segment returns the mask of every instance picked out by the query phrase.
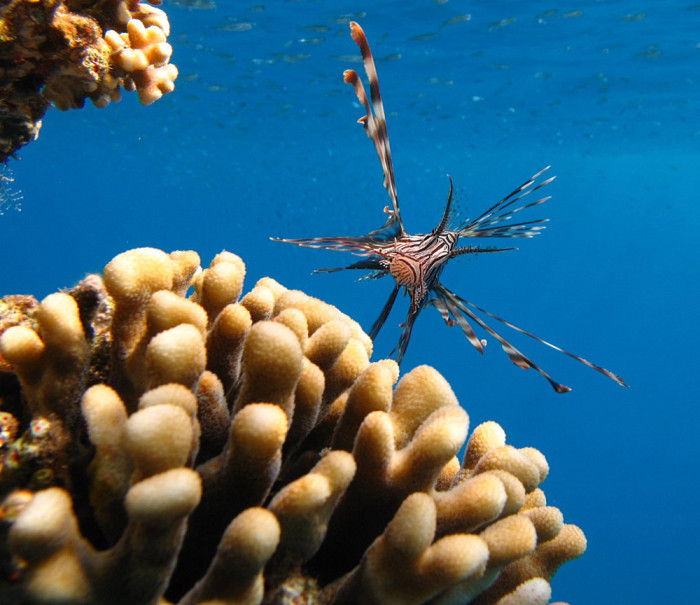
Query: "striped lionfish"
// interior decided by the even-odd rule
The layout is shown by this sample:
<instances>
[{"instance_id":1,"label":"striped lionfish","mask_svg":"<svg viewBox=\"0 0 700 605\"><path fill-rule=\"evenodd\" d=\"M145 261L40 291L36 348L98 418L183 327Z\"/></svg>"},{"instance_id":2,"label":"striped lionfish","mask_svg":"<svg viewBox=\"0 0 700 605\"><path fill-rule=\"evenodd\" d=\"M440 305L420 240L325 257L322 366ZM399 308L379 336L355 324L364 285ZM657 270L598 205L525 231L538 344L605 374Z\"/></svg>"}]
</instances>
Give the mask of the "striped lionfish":
<instances>
[{"instance_id":1,"label":"striped lionfish","mask_svg":"<svg viewBox=\"0 0 700 605\"><path fill-rule=\"evenodd\" d=\"M469 321L473 321L498 341L512 362L523 369L533 368L546 378L557 393L569 392L570 388L553 380L548 374L482 320L474 311L482 313L600 372L623 386L627 386L619 376L536 336L516 326L452 292L441 283L439 278L449 260L467 254L502 252L515 249L477 246L457 246L460 238L529 238L540 233L548 219L508 222L514 214L547 201L551 197L544 197L514 208L521 200L551 182L555 177L540 179L549 167L542 170L474 219L468 219L456 225L452 212L453 184L451 177L446 205L441 221L430 233L410 235L406 232L400 212L386 122L376 69L368 41L359 23L350 22L352 38L360 48L365 70L370 84L371 106L360 78L354 70L344 71L344 81L352 85L359 101L365 107L366 115L358 120L374 144L384 172L384 186L391 200L391 208L385 207L388 219L382 227L363 236L323 237L296 239L272 239L302 246L352 252L365 258L348 266L314 271L327 272L349 269L371 270L370 274L360 279L374 279L389 275L396 280L393 289L379 316L372 326L369 335L373 340L384 324L401 288L410 296L410 307L397 345L391 354L397 353L396 361L400 363L408 346L414 323L425 306L435 306L448 326L459 325L471 344L482 354L485 342L477 337Z\"/></svg>"}]
</instances>

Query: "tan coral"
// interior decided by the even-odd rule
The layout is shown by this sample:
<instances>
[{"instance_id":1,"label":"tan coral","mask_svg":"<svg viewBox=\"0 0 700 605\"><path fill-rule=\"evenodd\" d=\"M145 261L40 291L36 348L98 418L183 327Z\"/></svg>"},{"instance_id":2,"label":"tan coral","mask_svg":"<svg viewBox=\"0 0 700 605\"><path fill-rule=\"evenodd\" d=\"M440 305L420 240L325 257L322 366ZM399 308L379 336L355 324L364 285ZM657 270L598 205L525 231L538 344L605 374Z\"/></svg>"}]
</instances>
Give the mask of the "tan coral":
<instances>
[{"instance_id":1,"label":"tan coral","mask_svg":"<svg viewBox=\"0 0 700 605\"><path fill-rule=\"evenodd\" d=\"M126 33L119 34L112 30L105 32L105 41L110 47L112 62L129 75L125 85L128 90L132 86L137 90L142 104L149 105L174 89L174 82L178 75L178 69L173 65L168 63L172 52L172 47L166 42L167 34L157 25L146 26L143 21L135 18L128 21Z\"/></svg>"},{"instance_id":2,"label":"tan coral","mask_svg":"<svg viewBox=\"0 0 700 605\"><path fill-rule=\"evenodd\" d=\"M151 602L164 588L183 533L185 520L198 503L201 489L197 474L188 469L175 469L136 484L127 493L125 502L129 523L120 542L108 551L97 552L79 535L77 520L72 512L70 495L58 487L38 492L13 524L9 539L14 552L27 566L25 581L27 590L37 602L61 600L74 603L99 602L107 605L126 602L143 603ZM128 574L129 582L119 582L123 574Z\"/></svg>"},{"instance_id":3,"label":"tan coral","mask_svg":"<svg viewBox=\"0 0 700 605\"><path fill-rule=\"evenodd\" d=\"M512 562L503 569L495 582L473 602L477 605L483 605L496 602L500 605L504 603L514 603L518 605L522 602L531 602L516 600L518 593L524 590L522 586L538 587L537 593L544 595L533 598L533 602L549 602L535 599L542 599L550 594L543 587L542 581L548 583L561 565L566 562L579 557L586 551L586 538L577 526L564 524L557 536L551 540L538 544L533 552ZM532 580L538 581L531 584ZM507 596L511 598L503 600Z\"/></svg>"},{"instance_id":4,"label":"tan coral","mask_svg":"<svg viewBox=\"0 0 700 605\"><path fill-rule=\"evenodd\" d=\"M290 452L300 444L309 434L317 424L322 407L322 400L325 387L325 377L321 369L306 358L303 358L301 373L294 394L294 412L293 419L285 445L286 450Z\"/></svg>"},{"instance_id":5,"label":"tan coral","mask_svg":"<svg viewBox=\"0 0 700 605\"><path fill-rule=\"evenodd\" d=\"M217 317L226 305L237 302L242 292L245 273L245 266L241 258L227 251L223 251L212 260L210 267L197 274L194 283L195 293L192 299L201 305L208 315L211 322Z\"/></svg>"},{"instance_id":6,"label":"tan coral","mask_svg":"<svg viewBox=\"0 0 700 605\"><path fill-rule=\"evenodd\" d=\"M109 539L114 540L118 537L126 524L126 517L123 505L123 498L128 489L133 471L133 460L123 445L126 441L126 431L127 415L125 406L115 391L105 385L95 385L86 391L82 398L81 409L86 422L90 440L95 448L95 455L88 469L92 484L90 495L90 502L95 512L96 519Z\"/></svg>"},{"instance_id":7,"label":"tan coral","mask_svg":"<svg viewBox=\"0 0 700 605\"><path fill-rule=\"evenodd\" d=\"M82 107L89 97L98 108L121 99L121 89L137 90L142 104L150 104L174 89L178 69L169 62L172 52L171 46L167 43L170 27L167 16L163 10L135 0L13 0L0 7L0 62L6 66L0 86L0 162L4 162L20 148L38 137L42 117L51 104L62 110Z\"/></svg>"},{"instance_id":8,"label":"tan coral","mask_svg":"<svg viewBox=\"0 0 700 605\"><path fill-rule=\"evenodd\" d=\"M23 385L28 402L34 414L55 415L68 422L73 422L74 413L69 414L70 402L75 400L84 389L84 376L80 373L66 375L63 367L73 365L80 367L84 364L88 353L88 349L76 301L67 294L57 293L44 298L37 312L37 331L23 326L14 326L7 329L0 340L0 354L13 365Z\"/></svg>"},{"instance_id":9,"label":"tan coral","mask_svg":"<svg viewBox=\"0 0 700 605\"><path fill-rule=\"evenodd\" d=\"M257 285L241 299L240 304L248 310L254 322L270 319L273 313L275 300L274 293L268 288L262 285Z\"/></svg>"},{"instance_id":10,"label":"tan coral","mask_svg":"<svg viewBox=\"0 0 700 605\"><path fill-rule=\"evenodd\" d=\"M268 507L278 518L282 531L280 548L283 549L287 558L291 557L297 563L305 562L315 554L325 537L328 521L338 501L349 485L355 473L356 467L353 457L346 451L330 451L308 473L284 487L272 500Z\"/></svg>"},{"instance_id":11,"label":"tan coral","mask_svg":"<svg viewBox=\"0 0 700 605\"><path fill-rule=\"evenodd\" d=\"M238 411L251 402L263 401L273 403L283 408L291 420L294 409L293 396L302 371L303 357L299 342L293 332L279 323L265 321L254 324L246 335L243 352L244 362L241 388L235 404L234 411Z\"/></svg>"},{"instance_id":12,"label":"tan coral","mask_svg":"<svg viewBox=\"0 0 700 605\"><path fill-rule=\"evenodd\" d=\"M551 592L549 581L560 564L583 553L586 537L547 502L540 487L550 470L539 450L511 446L499 424L487 422L473 430L462 462L456 457L467 439L469 419L448 383L435 369L422 365L399 378L399 368L393 360L369 361L372 343L355 322L330 305L264 277L243 297L244 264L238 256L222 251L203 272L196 253L137 249L119 255L105 268L104 281L92 275L75 288L14 313L11 303L1 318L0 352L20 380L0 383L2 401L27 402L26 415L34 415L29 433L18 434L12 413L2 417L8 429L0 456L0 487L11 527L9 542L0 551L14 553L19 581L12 588L18 599L42 604L57 596L69 604L130 602L135 604L224 602L253 604L295 602L460 605L468 602L507 605L548 602Z\"/></svg>"},{"instance_id":13,"label":"tan coral","mask_svg":"<svg viewBox=\"0 0 700 605\"><path fill-rule=\"evenodd\" d=\"M226 529L214 559L205 576L180 600L180 605L187 605L206 602L218 602L242 604L256 604L262 601L264 594L264 584L263 569L278 545L280 536L279 524L274 514L263 508L251 507L239 514Z\"/></svg>"},{"instance_id":14,"label":"tan coral","mask_svg":"<svg viewBox=\"0 0 700 605\"><path fill-rule=\"evenodd\" d=\"M184 323L157 334L150 339L146 349L146 360L147 382L148 388L152 388L169 383L176 383L192 387L206 367L206 352L201 333L194 325Z\"/></svg>"},{"instance_id":15,"label":"tan coral","mask_svg":"<svg viewBox=\"0 0 700 605\"><path fill-rule=\"evenodd\" d=\"M7 470L0 483L6 486L24 482L23 475L29 475L29 482L38 487L54 481L70 486L73 480L71 473L71 460L82 455L84 447L75 437L81 426L79 402L86 385L87 374L86 369L89 349L76 300L66 293L55 293L46 297L37 308L34 329L25 325L9 326L0 337L0 353L7 362L11 363L22 386L22 395L9 398L24 401L32 420L27 431L11 446L0 453L0 469ZM73 367L76 371L65 371Z\"/></svg>"},{"instance_id":16,"label":"tan coral","mask_svg":"<svg viewBox=\"0 0 700 605\"><path fill-rule=\"evenodd\" d=\"M349 577L345 578L337 596L337 603L353 603L410 605L424 603L444 589L456 583L468 581L467 578L480 576L489 558L489 548L485 541L474 535L458 534L445 537L433 543L436 524L434 503L427 494L416 493L406 498L380 538L372 544L359 567Z\"/></svg>"},{"instance_id":17,"label":"tan coral","mask_svg":"<svg viewBox=\"0 0 700 605\"><path fill-rule=\"evenodd\" d=\"M225 397L224 387L217 375L210 371L206 370L200 376L194 390L197 406L196 412L201 434L200 447L198 453L198 462L209 460L221 452L227 440L230 423L230 415Z\"/></svg>"},{"instance_id":18,"label":"tan coral","mask_svg":"<svg viewBox=\"0 0 700 605\"><path fill-rule=\"evenodd\" d=\"M163 290L181 291L186 283L193 277L199 266L199 256L174 253L168 255L161 251L150 248L139 248L118 255L105 267L104 276L105 287L113 301L114 311L111 324L113 336L111 384L117 388L130 410L134 410L138 392L145 390L148 379L146 360L147 347L155 332L154 326L149 329L149 309L154 316L153 294ZM163 327L163 320L158 318L157 323Z\"/></svg>"},{"instance_id":19,"label":"tan coral","mask_svg":"<svg viewBox=\"0 0 700 605\"><path fill-rule=\"evenodd\" d=\"M240 373L240 361L243 350L243 342L253 323L250 313L245 307L237 303L226 304L217 316L208 333L206 342L207 352L207 367L219 377L225 390L228 391L232 388Z\"/></svg>"},{"instance_id":20,"label":"tan coral","mask_svg":"<svg viewBox=\"0 0 700 605\"><path fill-rule=\"evenodd\" d=\"M341 418L337 425L333 439L333 446L351 451L355 437L360 426L367 415L375 411L383 411L387 412L391 409L392 397L392 388L398 377L398 365L389 360L383 360L369 365L355 381L348 394L348 399Z\"/></svg>"}]
</instances>

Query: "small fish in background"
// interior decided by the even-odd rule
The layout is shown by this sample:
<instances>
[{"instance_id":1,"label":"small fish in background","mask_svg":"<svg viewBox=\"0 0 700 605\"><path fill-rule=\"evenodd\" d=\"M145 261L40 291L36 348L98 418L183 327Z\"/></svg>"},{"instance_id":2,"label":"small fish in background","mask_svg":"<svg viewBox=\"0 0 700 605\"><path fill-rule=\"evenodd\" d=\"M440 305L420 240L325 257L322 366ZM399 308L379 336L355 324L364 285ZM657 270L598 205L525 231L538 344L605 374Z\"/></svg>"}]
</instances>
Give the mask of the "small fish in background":
<instances>
[{"instance_id":1,"label":"small fish in background","mask_svg":"<svg viewBox=\"0 0 700 605\"><path fill-rule=\"evenodd\" d=\"M191 9L208 10L212 10L216 9L216 3L212 0L170 0L170 3L176 6Z\"/></svg>"},{"instance_id":2,"label":"small fish in background","mask_svg":"<svg viewBox=\"0 0 700 605\"><path fill-rule=\"evenodd\" d=\"M453 17L449 19L442 23L441 27L445 27L459 23L466 22L471 20L471 14L461 14Z\"/></svg>"},{"instance_id":3,"label":"small fish in background","mask_svg":"<svg viewBox=\"0 0 700 605\"><path fill-rule=\"evenodd\" d=\"M488 31L491 32L501 28L512 24L516 22L516 18L512 17L510 18L506 18L493 23L488 27Z\"/></svg>"},{"instance_id":4,"label":"small fish in background","mask_svg":"<svg viewBox=\"0 0 700 605\"><path fill-rule=\"evenodd\" d=\"M394 287L382 311L368 334L374 340L384 324L401 289L410 296L410 307L395 351L398 364L403 360L417 316L427 306L435 307L449 326L459 325L469 342L483 355L485 341L477 337L469 321L474 322L497 340L512 362L520 368L537 370L558 393L569 392L570 388L554 380L542 369L488 325L475 312L481 313L566 355L607 376L622 386L627 386L619 376L536 336L514 325L450 291L438 279L449 260L468 254L505 252L516 248L499 248L474 245L458 246L460 238L529 238L540 233L548 219L537 219L511 223L512 216L521 211L546 202L549 196L517 205L521 200L550 183L555 177L542 178L549 167L543 169L474 219L458 222L452 211L453 185L451 177L446 205L441 221L430 233L410 235L406 232L400 212L386 122L376 69L369 44L361 27L356 22L350 22L351 35L359 47L370 86L371 105L359 76L353 69L344 71L344 81L352 85L367 114L358 120L374 143L384 174L384 185L391 200L391 208L385 207L388 218L384 226L363 236L320 237L296 239L271 238L277 241L309 247L351 252L365 258L346 267L320 269L314 272L329 272L350 269L371 270L363 279L376 279L389 275L395 279Z\"/></svg>"}]
</instances>

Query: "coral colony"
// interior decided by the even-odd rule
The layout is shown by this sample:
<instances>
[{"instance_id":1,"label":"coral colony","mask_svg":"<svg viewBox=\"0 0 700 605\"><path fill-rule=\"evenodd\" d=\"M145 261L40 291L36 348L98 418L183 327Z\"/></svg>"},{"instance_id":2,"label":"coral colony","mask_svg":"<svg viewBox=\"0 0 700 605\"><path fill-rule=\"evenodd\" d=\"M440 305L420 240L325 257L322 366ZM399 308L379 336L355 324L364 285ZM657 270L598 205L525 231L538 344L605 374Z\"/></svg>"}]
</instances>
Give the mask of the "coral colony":
<instances>
[{"instance_id":1,"label":"coral colony","mask_svg":"<svg viewBox=\"0 0 700 605\"><path fill-rule=\"evenodd\" d=\"M82 107L88 97L99 108L121 98L121 88L131 91L136 90L142 103L148 105L174 89L174 82L178 74L176 67L168 62L173 48L167 43L170 27L166 13L159 8L133 0L3 0L0 11L0 162L4 162L20 148L38 138L42 117L51 104L62 110Z\"/></svg>"},{"instance_id":2,"label":"coral colony","mask_svg":"<svg viewBox=\"0 0 700 605\"><path fill-rule=\"evenodd\" d=\"M203 272L197 254L143 248L122 253L107 265L102 276L92 274L71 290L50 295L40 302L28 296L7 296L0 307L1 490L0 592L1 602L85 604L230 603L520 604L549 602L551 578L561 564L582 554L587 544L581 529L563 522L562 512L547 504L541 486L549 465L538 449L508 445L503 429L495 422L480 424L468 435L469 417L440 373L424 365L402 376L394 360L369 361L373 342L352 319L330 305L264 277L242 297L245 266L238 256L222 251ZM456 458L466 440L463 459Z\"/></svg>"}]
</instances>

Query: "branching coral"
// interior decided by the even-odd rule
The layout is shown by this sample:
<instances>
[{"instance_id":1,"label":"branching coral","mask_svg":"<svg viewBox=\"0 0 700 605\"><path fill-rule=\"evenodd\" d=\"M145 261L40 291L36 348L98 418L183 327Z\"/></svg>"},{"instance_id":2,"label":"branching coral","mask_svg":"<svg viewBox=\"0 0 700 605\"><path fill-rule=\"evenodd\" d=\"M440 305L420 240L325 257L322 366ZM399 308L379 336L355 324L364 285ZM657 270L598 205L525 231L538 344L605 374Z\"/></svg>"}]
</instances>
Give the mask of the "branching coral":
<instances>
[{"instance_id":1,"label":"branching coral","mask_svg":"<svg viewBox=\"0 0 700 605\"><path fill-rule=\"evenodd\" d=\"M120 99L120 87L130 90L137 90L142 103L146 106L173 89L178 69L168 62L173 50L166 40L170 32L169 22L163 10L135 0L8 0L0 8L0 162L4 161L21 147L38 137L42 118L50 103L62 110L83 107L86 98L90 98L99 108Z\"/></svg>"},{"instance_id":2,"label":"branching coral","mask_svg":"<svg viewBox=\"0 0 700 605\"><path fill-rule=\"evenodd\" d=\"M422 365L399 379L398 365L389 359L370 363L372 343L357 323L330 305L264 277L243 297L244 263L237 256L224 251L202 272L196 253L137 249L119 255L105 267L104 276L89 276L74 289L47 297L39 304L25 297L8 297L0 308L1 418L0 595L26 603L198 603L479 604L518 605L550 602L550 580L560 565L585 551L585 536L546 501L539 487L550 469L540 451L506 445L505 433L496 422L486 422L471 432L462 461L456 457L468 436L468 417L445 380L436 370Z\"/></svg>"}]
</instances>

